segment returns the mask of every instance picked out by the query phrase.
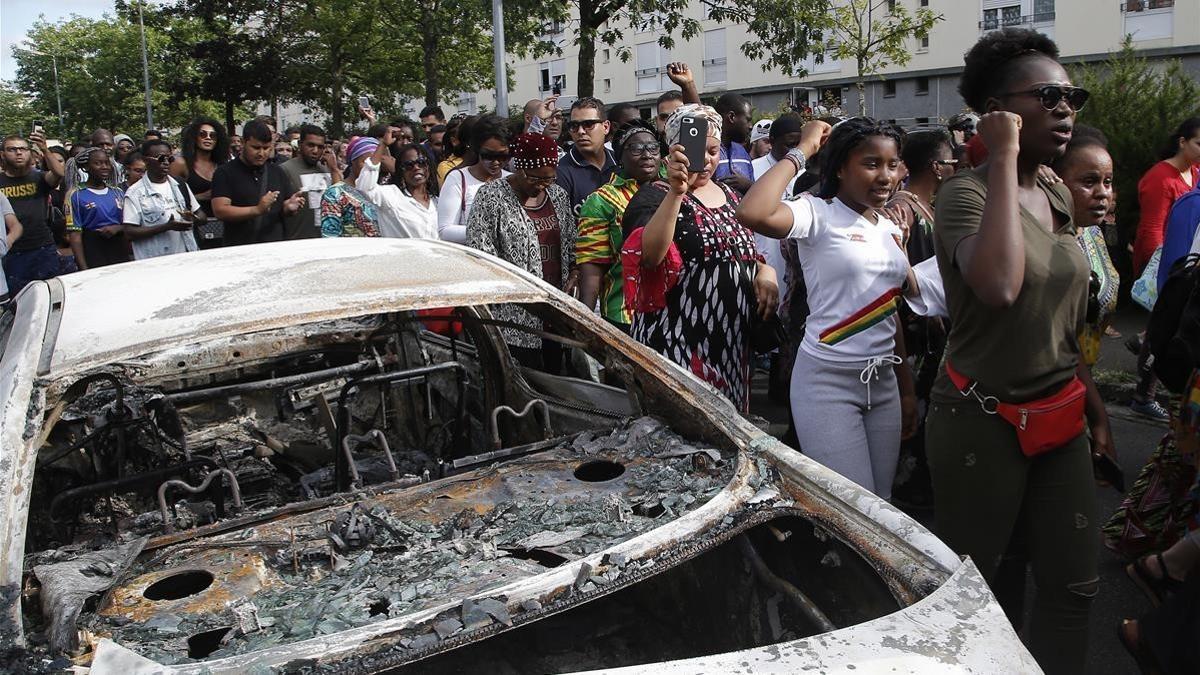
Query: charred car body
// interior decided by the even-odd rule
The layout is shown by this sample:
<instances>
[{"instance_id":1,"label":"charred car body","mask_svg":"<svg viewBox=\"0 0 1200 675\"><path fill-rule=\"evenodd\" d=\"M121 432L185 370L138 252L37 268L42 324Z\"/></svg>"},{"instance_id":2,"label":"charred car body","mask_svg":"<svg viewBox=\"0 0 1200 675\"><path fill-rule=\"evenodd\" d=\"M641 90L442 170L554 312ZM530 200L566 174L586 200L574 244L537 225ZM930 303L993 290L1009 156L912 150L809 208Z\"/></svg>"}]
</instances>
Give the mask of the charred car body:
<instances>
[{"instance_id":1,"label":"charred car body","mask_svg":"<svg viewBox=\"0 0 1200 675\"><path fill-rule=\"evenodd\" d=\"M44 671L78 663L98 672L293 672L458 672L484 662L495 672L570 672L593 669L778 672L874 663L895 672L1033 672L1037 670L977 572L906 515L771 439L694 378L601 322L572 300L496 259L448 243L336 239L210 251L89 271L29 287L4 319L0 443L0 627L11 667ZM501 303L517 304L542 320L537 334L567 348L574 368L566 375L519 367L505 348L504 332L530 329L495 318Z\"/></svg>"}]
</instances>

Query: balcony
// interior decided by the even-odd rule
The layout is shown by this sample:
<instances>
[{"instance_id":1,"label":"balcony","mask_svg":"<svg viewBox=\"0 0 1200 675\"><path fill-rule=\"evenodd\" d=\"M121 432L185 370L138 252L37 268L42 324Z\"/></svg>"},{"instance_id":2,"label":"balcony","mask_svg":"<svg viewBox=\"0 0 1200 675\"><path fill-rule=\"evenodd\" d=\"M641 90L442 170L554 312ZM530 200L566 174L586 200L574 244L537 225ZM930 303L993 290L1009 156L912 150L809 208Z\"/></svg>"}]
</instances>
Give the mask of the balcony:
<instances>
[{"instance_id":1,"label":"balcony","mask_svg":"<svg viewBox=\"0 0 1200 675\"><path fill-rule=\"evenodd\" d=\"M1173 17L1174 0L1121 0L1119 4L1124 17L1124 32L1132 37L1135 42L1142 41L1170 38L1174 36Z\"/></svg>"},{"instance_id":2,"label":"balcony","mask_svg":"<svg viewBox=\"0 0 1200 675\"><path fill-rule=\"evenodd\" d=\"M997 30L1004 27L1017 26L1025 25L1029 26L1053 23L1055 19L1055 12L1044 12L1034 14L1015 16L993 18L980 21L978 25L981 31Z\"/></svg>"}]
</instances>

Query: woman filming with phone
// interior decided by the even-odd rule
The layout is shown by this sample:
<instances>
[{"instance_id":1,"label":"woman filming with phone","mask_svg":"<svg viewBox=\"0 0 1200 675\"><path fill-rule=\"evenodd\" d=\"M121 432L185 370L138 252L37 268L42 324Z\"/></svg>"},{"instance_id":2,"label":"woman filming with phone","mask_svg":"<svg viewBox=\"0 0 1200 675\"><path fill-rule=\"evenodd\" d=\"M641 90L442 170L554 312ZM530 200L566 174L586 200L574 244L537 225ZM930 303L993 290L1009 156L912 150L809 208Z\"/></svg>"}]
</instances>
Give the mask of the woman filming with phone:
<instances>
[{"instance_id":1,"label":"woman filming with phone","mask_svg":"<svg viewBox=\"0 0 1200 675\"><path fill-rule=\"evenodd\" d=\"M665 135L668 146L667 180L647 184L638 191L625 211L623 226L625 238L621 251L626 303L632 314L631 335L715 387L743 412L748 411L751 368L749 335L752 313L766 318L772 315L779 297L775 271L763 262L756 249L753 233L742 226L734 216L738 198L729 188L712 180L720 156L721 116L711 107L692 104L679 107L665 122Z\"/></svg>"}]
</instances>

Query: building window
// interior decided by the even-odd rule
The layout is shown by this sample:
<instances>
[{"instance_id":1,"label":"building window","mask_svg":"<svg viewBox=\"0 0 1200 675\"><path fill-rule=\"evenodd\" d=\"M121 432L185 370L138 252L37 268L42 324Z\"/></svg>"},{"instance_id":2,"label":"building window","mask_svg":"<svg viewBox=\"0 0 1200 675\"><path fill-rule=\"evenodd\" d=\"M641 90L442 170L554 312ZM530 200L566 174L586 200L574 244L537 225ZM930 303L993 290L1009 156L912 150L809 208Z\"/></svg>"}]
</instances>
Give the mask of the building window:
<instances>
[{"instance_id":1,"label":"building window","mask_svg":"<svg viewBox=\"0 0 1200 675\"><path fill-rule=\"evenodd\" d=\"M602 54L603 56L603 63L609 63L611 55L610 54L610 49L604 49Z\"/></svg>"},{"instance_id":2,"label":"building window","mask_svg":"<svg viewBox=\"0 0 1200 675\"><path fill-rule=\"evenodd\" d=\"M927 95L929 92L929 77L917 77L915 80L915 91L916 95Z\"/></svg>"},{"instance_id":3,"label":"building window","mask_svg":"<svg viewBox=\"0 0 1200 675\"><path fill-rule=\"evenodd\" d=\"M929 5L929 0L920 0L920 3L919 3L921 7L928 7Z\"/></svg>"},{"instance_id":4,"label":"building window","mask_svg":"<svg viewBox=\"0 0 1200 675\"><path fill-rule=\"evenodd\" d=\"M1174 0L1126 0L1122 4L1124 11L1129 12L1139 12L1147 10L1162 9L1172 8L1175 4Z\"/></svg>"},{"instance_id":5,"label":"building window","mask_svg":"<svg viewBox=\"0 0 1200 675\"><path fill-rule=\"evenodd\" d=\"M1052 22L1055 17L1055 4L1054 0L1034 0L1033 7L1033 23Z\"/></svg>"},{"instance_id":6,"label":"building window","mask_svg":"<svg viewBox=\"0 0 1200 675\"><path fill-rule=\"evenodd\" d=\"M611 79L607 78L603 79L604 88L604 92L608 94L611 90Z\"/></svg>"},{"instance_id":7,"label":"building window","mask_svg":"<svg viewBox=\"0 0 1200 675\"><path fill-rule=\"evenodd\" d=\"M704 31L704 58L703 62L704 80L706 85L727 83L726 32L724 28Z\"/></svg>"},{"instance_id":8,"label":"building window","mask_svg":"<svg viewBox=\"0 0 1200 675\"><path fill-rule=\"evenodd\" d=\"M896 0L887 0L887 6L888 12L891 13L895 11L896 5Z\"/></svg>"},{"instance_id":9,"label":"building window","mask_svg":"<svg viewBox=\"0 0 1200 675\"><path fill-rule=\"evenodd\" d=\"M539 91L543 97L552 93L556 87L559 93L565 93L567 81L566 74L566 59L558 59L550 61L539 63Z\"/></svg>"},{"instance_id":10,"label":"building window","mask_svg":"<svg viewBox=\"0 0 1200 675\"><path fill-rule=\"evenodd\" d=\"M1012 5L998 8L985 9L983 13L983 20L981 28L985 30L994 30L1004 26L1020 25L1022 17L1020 5Z\"/></svg>"},{"instance_id":11,"label":"building window","mask_svg":"<svg viewBox=\"0 0 1200 675\"><path fill-rule=\"evenodd\" d=\"M458 101L457 112L472 115L476 113L476 98L474 93L464 93L459 93Z\"/></svg>"},{"instance_id":12,"label":"building window","mask_svg":"<svg viewBox=\"0 0 1200 675\"><path fill-rule=\"evenodd\" d=\"M885 80L883 83L884 91L883 96L886 98L895 97L896 93L896 82L893 80Z\"/></svg>"},{"instance_id":13,"label":"building window","mask_svg":"<svg viewBox=\"0 0 1200 675\"><path fill-rule=\"evenodd\" d=\"M920 38L919 43L918 51L923 52L928 51L929 47L930 40L928 35L927 35Z\"/></svg>"},{"instance_id":14,"label":"building window","mask_svg":"<svg viewBox=\"0 0 1200 675\"><path fill-rule=\"evenodd\" d=\"M916 117L914 122L918 125L925 125L929 124L929 117Z\"/></svg>"},{"instance_id":15,"label":"building window","mask_svg":"<svg viewBox=\"0 0 1200 675\"><path fill-rule=\"evenodd\" d=\"M670 52L656 42L647 42L636 45L635 58L637 89L637 94L646 94L664 91L672 87L666 68L670 60Z\"/></svg>"}]
</instances>

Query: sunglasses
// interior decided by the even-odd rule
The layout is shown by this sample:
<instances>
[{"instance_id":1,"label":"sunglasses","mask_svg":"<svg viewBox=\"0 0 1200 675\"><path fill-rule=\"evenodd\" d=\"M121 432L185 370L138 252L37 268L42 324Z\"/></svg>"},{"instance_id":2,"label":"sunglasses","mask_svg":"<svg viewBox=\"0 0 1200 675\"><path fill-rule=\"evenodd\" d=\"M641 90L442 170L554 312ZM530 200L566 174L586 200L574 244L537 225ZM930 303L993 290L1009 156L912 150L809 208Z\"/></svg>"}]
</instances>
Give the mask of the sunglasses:
<instances>
[{"instance_id":1,"label":"sunglasses","mask_svg":"<svg viewBox=\"0 0 1200 675\"><path fill-rule=\"evenodd\" d=\"M939 165L952 166L956 166L960 161L956 159L950 159L948 160L935 160L935 163Z\"/></svg>"},{"instance_id":2,"label":"sunglasses","mask_svg":"<svg viewBox=\"0 0 1200 675\"><path fill-rule=\"evenodd\" d=\"M660 154L661 150L660 144L656 142L646 142L644 143L627 145L626 148L632 156L641 156L652 155L656 156Z\"/></svg>"},{"instance_id":3,"label":"sunglasses","mask_svg":"<svg viewBox=\"0 0 1200 675\"><path fill-rule=\"evenodd\" d=\"M423 157L418 157L417 159L411 160L405 160L400 162L400 166L404 169L410 169L417 166L424 167L428 165L428 160Z\"/></svg>"},{"instance_id":4,"label":"sunglasses","mask_svg":"<svg viewBox=\"0 0 1200 675\"><path fill-rule=\"evenodd\" d=\"M1077 87L1057 85L1045 85L1034 89L1007 93L1001 96L1016 96L1021 95L1038 97L1046 110L1053 110L1065 99L1070 109L1077 112L1083 108L1090 96L1087 90Z\"/></svg>"},{"instance_id":5,"label":"sunglasses","mask_svg":"<svg viewBox=\"0 0 1200 675\"><path fill-rule=\"evenodd\" d=\"M511 157L510 153L506 152L498 152L483 150L479 152L480 159L484 161L493 161L504 162L508 161Z\"/></svg>"},{"instance_id":6,"label":"sunglasses","mask_svg":"<svg viewBox=\"0 0 1200 675\"><path fill-rule=\"evenodd\" d=\"M209 131L201 130L197 132L197 138L211 138L216 139L217 135L215 131Z\"/></svg>"},{"instance_id":7,"label":"sunglasses","mask_svg":"<svg viewBox=\"0 0 1200 675\"><path fill-rule=\"evenodd\" d=\"M164 154L149 157L149 159L160 163L168 163L173 161L173 155L169 153L164 153Z\"/></svg>"},{"instance_id":8,"label":"sunglasses","mask_svg":"<svg viewBox=\"0 0 1200 675\"><path fill-rule=\"evenodd\" d=\"M572 120L566 123L566 127L569 132L573 132L582 128L586 132L590 132L596 125L601 124L604 120L596 119L589 119L587 120Z\"/></svg>"}]
</instances>

